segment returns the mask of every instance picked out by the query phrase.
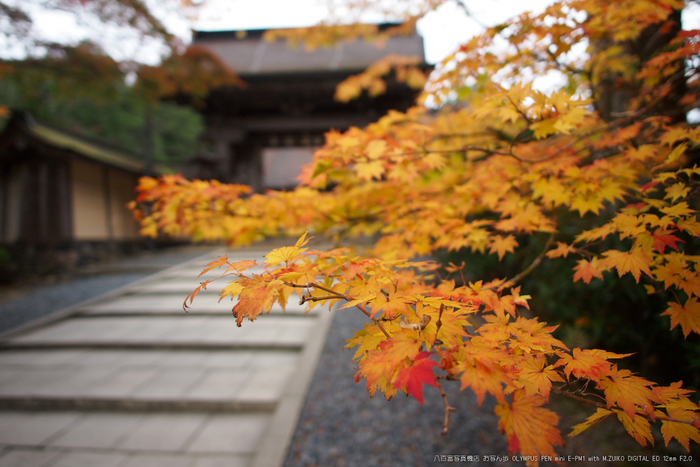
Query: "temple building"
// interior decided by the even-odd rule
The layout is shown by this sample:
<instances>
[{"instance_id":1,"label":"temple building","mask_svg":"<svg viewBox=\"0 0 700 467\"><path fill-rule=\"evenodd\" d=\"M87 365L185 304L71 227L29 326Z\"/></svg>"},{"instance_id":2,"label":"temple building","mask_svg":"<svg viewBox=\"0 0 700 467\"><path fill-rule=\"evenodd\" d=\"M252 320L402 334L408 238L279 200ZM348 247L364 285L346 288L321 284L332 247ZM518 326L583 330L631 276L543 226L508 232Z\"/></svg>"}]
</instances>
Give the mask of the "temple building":
<instances>
[{"instance_id":1,"label":"temple building","mask_svg":"<svg viewBox=\"0 0 700 467\"><path fill-rule=\"evenodd\" d=\"M418 34L390 37L382 47L362 40L346 41L335 46L308 51L303 45L295 48L283 40L272 42L263 39L264 30L236 31L194 32L193 45L205 47L217 55L241 77L248 86L218 89L210 95L203 108L207 129L203 139L211 144L209 151L198 156L191 165L189 175L194 178L215 178L227 182L248 184L260 191L266 189L287 189L295 186L300 167L311 160L314 149L322 145L325 133L332 129L344 130L352 126L366 126L392 109L405 110L414 103L418 91L388 78L386 92L376 97L364 96L345 104L334 99L336 86L348 77L359 73L375 62L389 55L416 56L425 64L423 40ZM393 25L381 25L382 29Z\"/></svg>"},{"instance_id":2,"label":"temple building","mask_svg":"<svg viewBox=\"0 0 700 467\"><path fill-rule=\"evenodd\" d=\"M142 156L96 142L38 122L25 112L14 112L0 136L0 250L9 248L14 259L27 269L36 271L58 267L73 267L77 261L94 259L106 253L120 251L142 243L138 225L126 204L135 198L138 180L145 172ZM166 173L168 169L160 166L154 169L156 173ZM0 277L4 273L0 266Z\"/></svg>"}]
</instances>

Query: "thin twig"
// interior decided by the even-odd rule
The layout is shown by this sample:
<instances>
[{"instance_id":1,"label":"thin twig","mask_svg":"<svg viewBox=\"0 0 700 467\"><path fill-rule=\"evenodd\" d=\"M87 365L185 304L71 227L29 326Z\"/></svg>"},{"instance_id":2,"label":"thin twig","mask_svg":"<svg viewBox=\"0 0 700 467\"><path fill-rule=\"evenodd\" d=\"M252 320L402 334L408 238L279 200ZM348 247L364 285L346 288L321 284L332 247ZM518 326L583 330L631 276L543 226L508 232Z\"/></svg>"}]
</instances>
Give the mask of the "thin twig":
<instances>
[{"instance_id":1,"label":"thin twig","mask_svg":"<svg viewBox=\"0 0 700 467\"><path fill-rule=\"evenodd\" d=\"M445 416L442 430L441 435L446 435L449 431L449 424L450 412L458 410L450 405L448 400L447 395L439 380L435 380L437 384L442 396L445 403Z\"/></svg>"},{"instance_id":2,"label":"thin twig","mask_svg":"<svg viewBox=\"0 0 700 467\"><path fill-rule=\"evenodd\" d=\"M438 340L438 336L442 323L441 318L445 307L444 303L440 306L438 319L436 323L436 332L434 341L432 347L436 347L435 346Z\"/></svg>"},{"instance_id":3,"label":"thin twig","mask_svg":"<svg viewBox=\"0 0 700 467\"><path fill-rule=\"evenodd\" d=\"M306 301L316 301L330 299L342 299L349 302L353 300L352 298L345 295L340 295L335 291L314 282L305 285L289 283L285 282L285 285L295 288L302 288L307 289L313 287L328 292L333 295L322 297L312 297L304 298L307 296L302 296L300 304L302 304ZM371 315L362 304L357 304L357 308L370 318L375 325L384 333L387 338L391 338L380 322Z\"/></svg>"},{"instance_id":4,"label":"thin twig","mask_svg":"<svg viewBox=\"0 0 700 467\"><path fill-rule=\"evenodd\" d=\"M543 250L540 254L530 265L530 266L507 282L516 283L521 280L532 272L536 268L537 268L544 258L551 245L553 242L556 233L552 233L549 238Z\"/></svg>"},{"instance_id":5,"label":"thin twig","mask_svg":"<svg viewBox=\"0 0 700 467\"><path fill-rule=\"evenodd\" d=\"M310 301L313 302L326 300L343 299L347 298L343 295L329 295L325 296L317 297L306 295L302 295L300 301L299 300L299 305L303 305L305 303Z\"/></svg>"}]
</instances>

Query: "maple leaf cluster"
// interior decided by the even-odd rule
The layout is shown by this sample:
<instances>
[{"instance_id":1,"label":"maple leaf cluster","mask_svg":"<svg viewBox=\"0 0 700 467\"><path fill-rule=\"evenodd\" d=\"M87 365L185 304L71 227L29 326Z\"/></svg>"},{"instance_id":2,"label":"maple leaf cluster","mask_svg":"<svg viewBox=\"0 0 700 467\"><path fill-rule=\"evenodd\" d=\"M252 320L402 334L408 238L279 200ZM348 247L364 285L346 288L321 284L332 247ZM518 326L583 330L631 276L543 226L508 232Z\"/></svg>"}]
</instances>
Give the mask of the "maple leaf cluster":
<instances>
[{"instance_id":1,"label":"maple leaf cluster","mask_svg":"<svg viewBox=\"0 0 700 467\"><path fill-rule=\"evenodd\" d=\"M252 321L276 303L284 307L293 292L310 309L320 304L360 310L369 321L347 344L356 350L357 380L364 380L371 395L380 392L389 399L401 391L423 402L426 385L437 388L445 402L445 432L453 409L442 386L453 381L476 392L480 404L487 395L497 400L496 413L511 450L527 456L552 455L563 442L556 414L545 406L553 392L593 406L597 411L568 434L572 437L613 415L642 446L654 442L650 424L659 422L666 445L674 438L688 450L690 441L700 442L700 409L680 382L664 387L621 368L613 361L629 356L598 349L569 348L552 334L556 328L529 316L536 316L518 283L542 262L574 256L573 280L585 282L630 274L649 294L663 292L674 297L660 313L669 317L670 329L679 326L685 336L700 332L700 258L691 247L700 233L696 209L700 170L694 164L700 142L700 130L676 115L697 106L697 56L700 31L677 32L659 52L643 60L627 50L649 28L672 30L672 14L684 4L675 0L581 0L556 3L540 15L524 14L473 39L447 60L426 85L423 101L442 106L440 112L420 105L403 112L392 112L365 128L330 133L303 174L303 185L293 192L252 194L244 187L172 177L142 180L139 198L132 206L140 217L145 235L165 233L246 244L270 235L299 235L308 230L340 238L367 235L379 238L369 254L362 255L344 247L325 252L307 250L305 233L295 245L270 252L260 274L245 274L255 264L220 258L206 268L226 267L222 277L232 279L221 294L236 301L233 312L240 326L245 317ZM547 241L528 268L515 276L486 282L463 280L464 264L447 266L448 277L441 277L437 265L414 259L447 249L497 255L500 260L526 249L524 238L539 236ZM618 85L636 87L623 112L603 114L599 95L612 78ZM543 94L522 76L541 76L556 69L569 79L563 89ZM568 53L575 45L585 41L597 45L586 59ZM663 104L678 93L680 79L684 90L672 109ZM583 218L587 224L561 225L559 219ZM492 48L499 42L508 44L504 52Z\"/></svg>"}]
</instances>

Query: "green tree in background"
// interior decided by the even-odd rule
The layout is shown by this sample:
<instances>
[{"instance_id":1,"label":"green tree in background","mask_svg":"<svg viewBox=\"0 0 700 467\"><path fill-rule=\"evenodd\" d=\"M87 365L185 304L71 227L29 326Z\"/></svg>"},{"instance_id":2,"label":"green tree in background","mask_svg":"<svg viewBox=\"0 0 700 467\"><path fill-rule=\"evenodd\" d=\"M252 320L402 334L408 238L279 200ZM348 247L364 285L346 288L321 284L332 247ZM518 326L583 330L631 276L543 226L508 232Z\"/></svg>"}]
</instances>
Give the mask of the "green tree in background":
<instances>
[{"instance_id":1,"label":"green tree in background","mask_svg":"<svg viewBox=\"0 0 700 467\"><path fill-rule=\"evenodd\" d=\"M140 154L148 152L155 163L179 164L197 151L199 135L203 128L202 118L193 107L179 106L167 99L185 95L192 104L200 102L212 88L240 83L235 74L216 57L198 47L187 47L166 29L145 3L139 0L38 0L17 3L0 0L0 70L0 118L8 116L11 108L26 110L41 122ZM163 52L159 65L148 65L131 58L114 59L98 42L99 37L90 37L89 27L84 39L76 44L49 42L34 31L32 14L38 7L47 12L68 12L75 15L80 23L121 28L140 40L158 43ZM189 0L170 0L164 5L178 7L181 14L186 14L193 5Z\"/></svg>"},{"instance_id":2,"label":"green tree in background","mask_svg":"<svg viewBox=\"0 0 700 467\"><path fill-rule=\"evenodd\" d=\"M144 150L146 108L149 102L138 95L130 88L116 85L111 97L99 99L84 97L77 98L67 97L57 92L50 78L42 80L43 87L36 88L11 78L0 81L0 104L9 108L25 110L42 122L87 138L92 139L139 154ZM169 102L152 103L153 141L153 156L155 163L179 165L198 150L198 138L204 127L202 116L194 109Z\"/></svg>"}]
</instances>

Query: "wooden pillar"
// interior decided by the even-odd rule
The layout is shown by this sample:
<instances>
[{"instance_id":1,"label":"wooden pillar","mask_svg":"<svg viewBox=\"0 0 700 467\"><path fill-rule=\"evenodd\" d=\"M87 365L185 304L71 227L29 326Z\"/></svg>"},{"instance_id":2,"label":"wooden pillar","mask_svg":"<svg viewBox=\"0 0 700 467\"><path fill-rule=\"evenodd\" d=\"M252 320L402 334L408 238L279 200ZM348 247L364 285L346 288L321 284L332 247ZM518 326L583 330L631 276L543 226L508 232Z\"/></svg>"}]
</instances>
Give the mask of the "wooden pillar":
<instances>
[{"instance_id":1,"label":"wooden pillar","mask_svg":"<svg viewBox=\"0 0 700 467\"><path fill-rule=\"evenodd\" d=\"M262 142L258 137L251 136L241 143L231 145L231 163L230 179L232 183L237 183L251 186L257 192L261 192L263 188Z\"/></svg>"},{"instance_id":2,"label":"wooden pillar","mask_svg":"<svg viewBox=\"0 0 700 467\"><path fill-rule=\"evenodd\" d=\"M9 235L9 213L10 209L9 198L10 171L11 167L10 164L5 164L0 170L0 187L1 193L0 216L0 244L7 243Z\"/></svg>"},{"instance_id":3,"label":"wooden pillar","mask_svg":"<svg viewBox=\"0 0 700 467\"><path fill-rule=\"evenodd\" d=\"M112 209L111 194L109 171L109 167L103 167L103 187L105 211L105 217L107 233L108 240L111 242L114 240L113 217Z\"/></svg>"}]
</instances>

